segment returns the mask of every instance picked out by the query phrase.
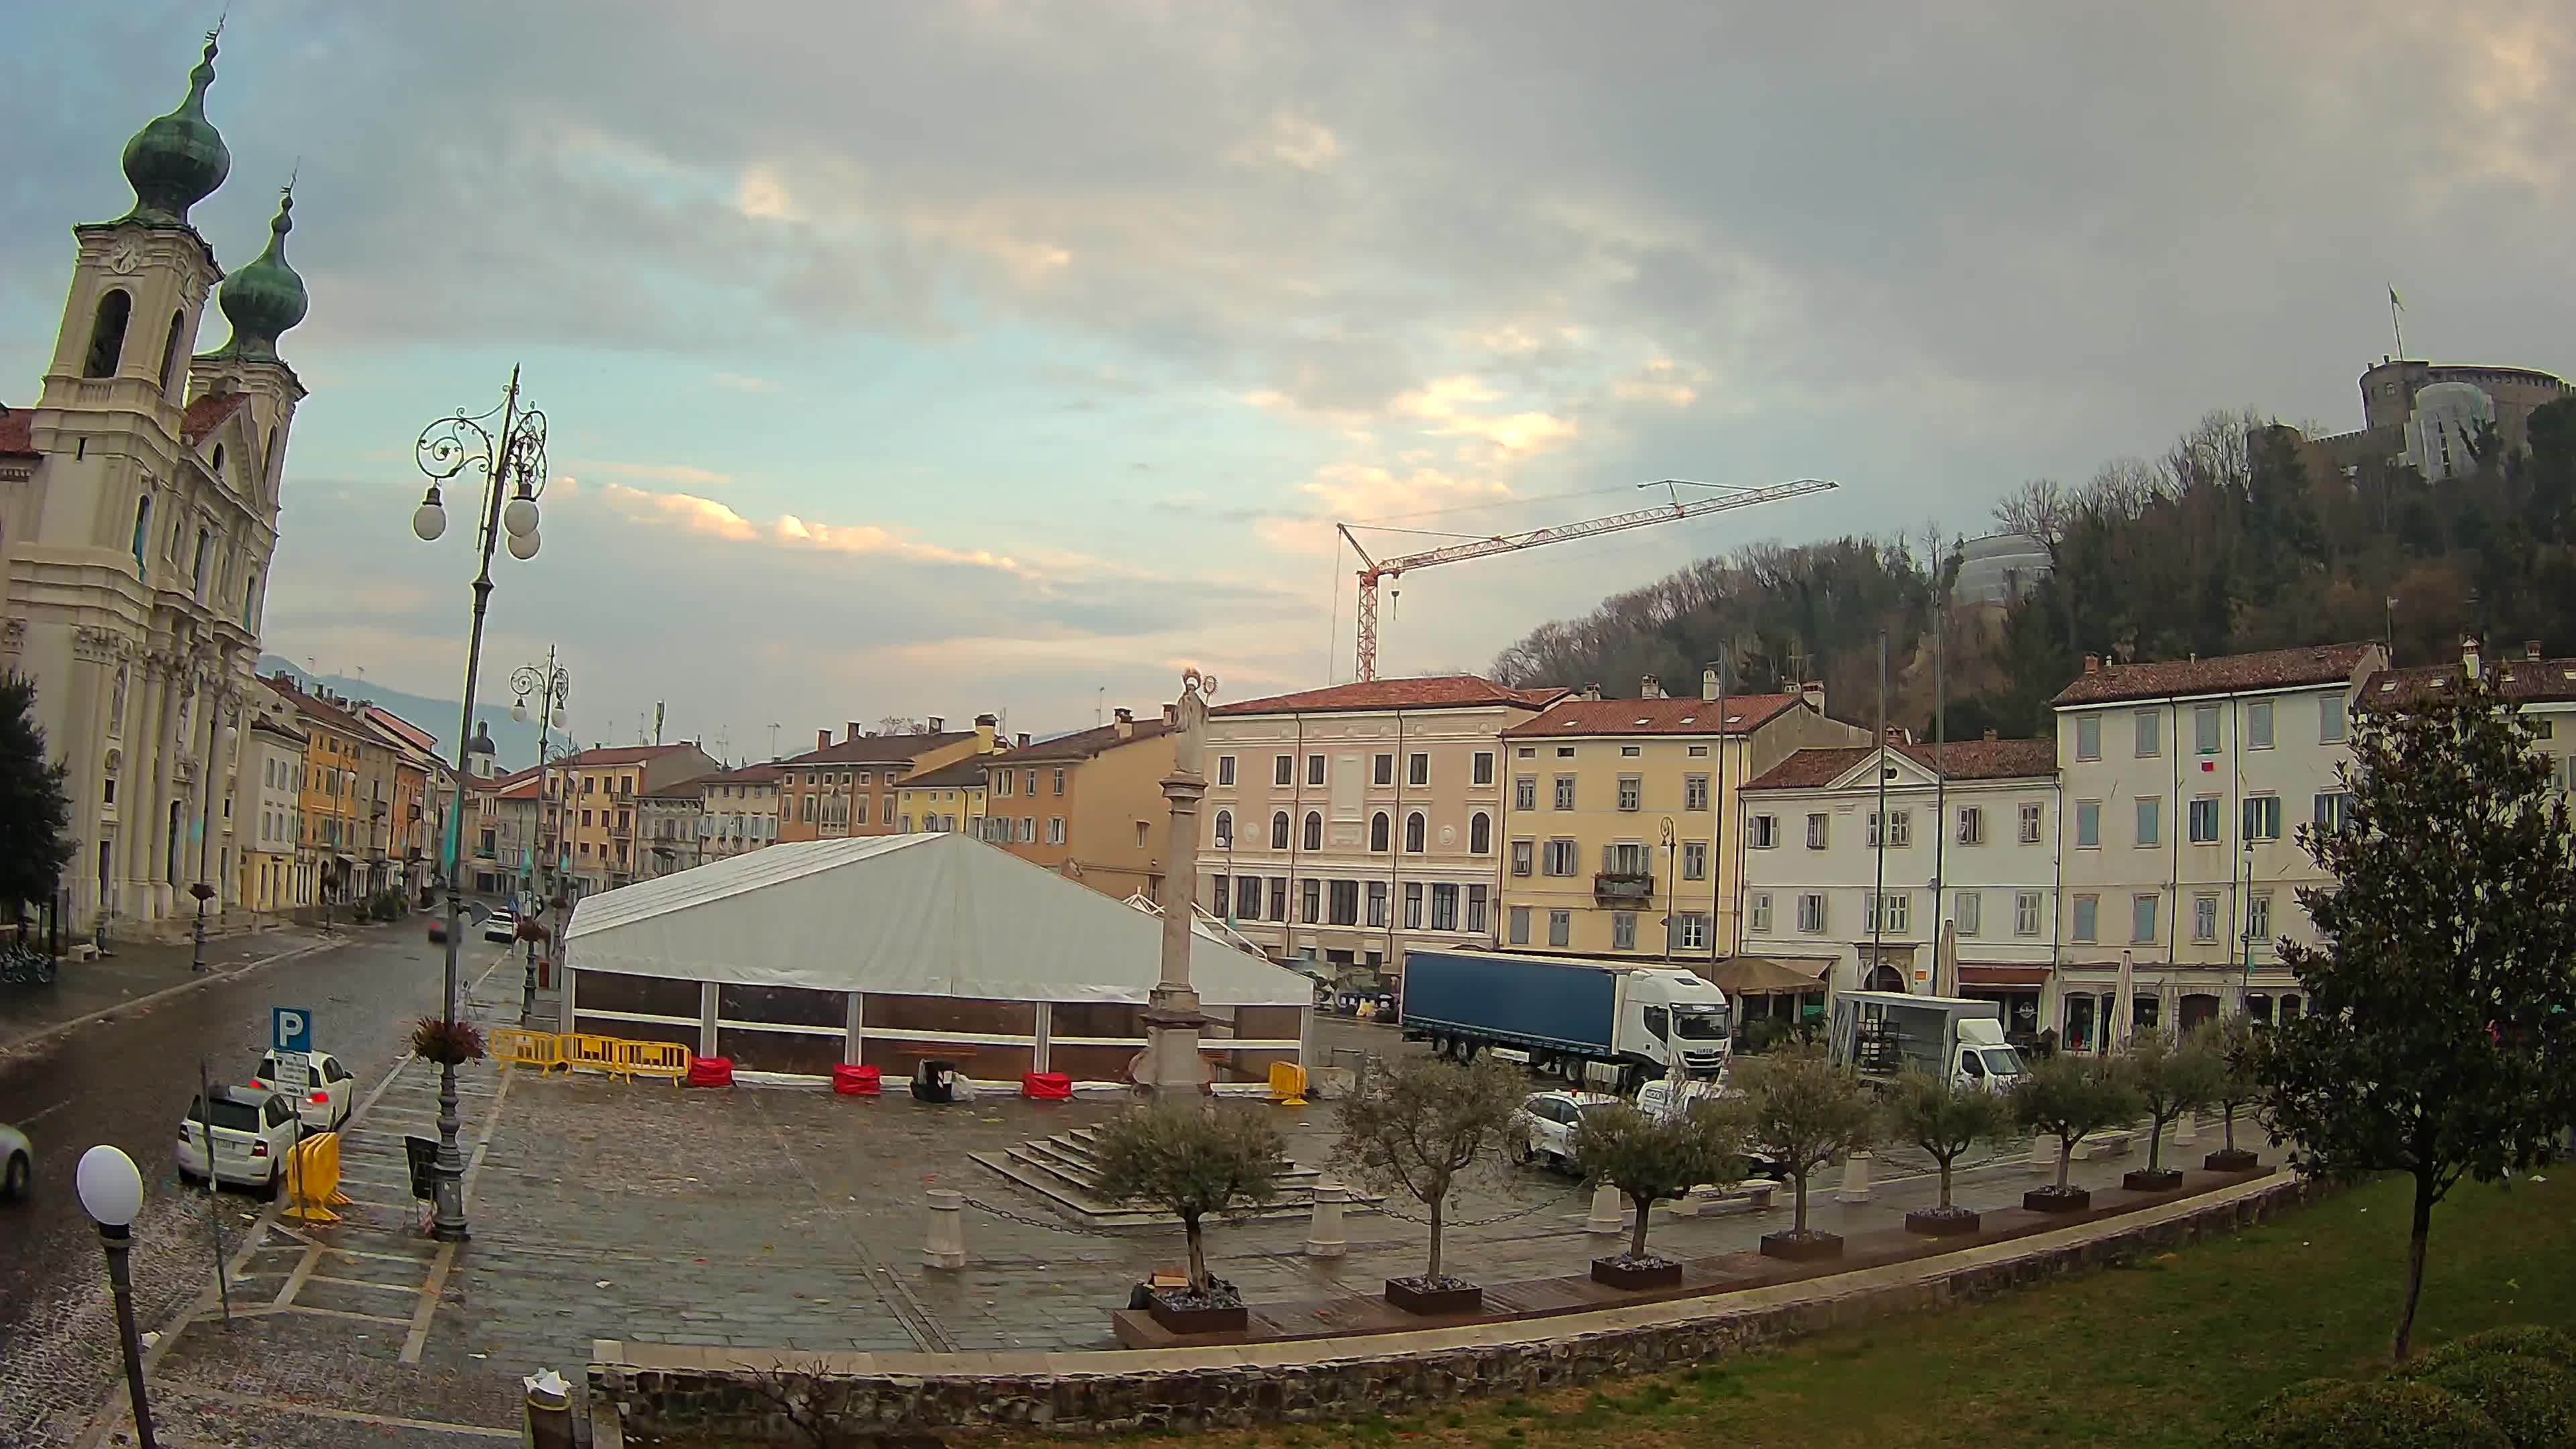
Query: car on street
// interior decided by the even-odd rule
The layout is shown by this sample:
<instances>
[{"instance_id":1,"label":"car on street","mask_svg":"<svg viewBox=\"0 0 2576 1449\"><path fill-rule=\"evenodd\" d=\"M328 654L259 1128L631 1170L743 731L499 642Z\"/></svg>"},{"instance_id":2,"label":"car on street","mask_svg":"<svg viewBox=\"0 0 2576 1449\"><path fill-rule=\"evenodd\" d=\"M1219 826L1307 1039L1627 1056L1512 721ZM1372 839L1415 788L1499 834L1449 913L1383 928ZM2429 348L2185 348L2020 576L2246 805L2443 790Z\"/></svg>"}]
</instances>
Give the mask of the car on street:
<instances>
[{"instance_id":1,"label":"car on street","mask_svg":"<svg viewBox=\"0 0 2576 1449\"><path fill-rule=\"evenodd\" d=\"M1511 1142L1513 1159L1520 1164L1545 1164L1569 1173L1577 1169L1573 1138L1584 1114L1622 1101L1612 1094L1560 1090L1535 1093L1526 1098L1516 1118L1518 1132Z\"/></svg>"},{"instance_id":2,"label":"car on street","mask_svg":"<svg viewBox=\"0 0 2576 1449\"><path fill-rule=\"evenodd\" d=\"M295 1108L286 1095L258 1088L218 1086L209 1095L194 1097L181 1121L173 1159L183 1181L207 1180L252 1187L273 1195L282 1177L285 1159L301 1132Z\"/></svg>"},{"instance_id":3,"label":"car on street","mask_svg":"<svg viewBox=\"0 0 2576 1449\"><path fill-rule=\"evenodd\" d=\"M305 1132L314 1133L337 1130L353 1112L354 1076L338 1058L324 1051L304 1054L309 1065L301 1072L280 1071L285 1064L273 1053L261 1057L249 1084L252 1088L283 1093L293 1101ZM299 1088L295 1077L304 1081Z\"/></svg>"},{"instance_id":4,"label":"car on street","mask_svg":"<svg viewBox=\"0 0 2576 1449\"><path fill-rule=\"evenodd\" d=\"M428 920L426 928L427 939L430 944L441 945L446 943L448 934L445 916L433 913Z\"/></svg>"},{"instance_id":5,"label":"car on street","mask_svg":"<svg viewBox=\"0 0 2576 1449\"><path fill-rule=\"evenodd\" d=\"M33 1147L23 1131L4 1123L0 1123L0 1201L23 1201L29 1192L32 1176Z\"/></svg>"},{"instance_id":6,"label":"car on street","mask_svg":"<svg viewBox=\"0 0 2576 1449\"><path fill-rule=\"evenodd\" d=\"M508 943L516 939L517 922L513 912L505 907L493 911L483 924L483 936L486 941Z\"/></svg>"}]
</instances>

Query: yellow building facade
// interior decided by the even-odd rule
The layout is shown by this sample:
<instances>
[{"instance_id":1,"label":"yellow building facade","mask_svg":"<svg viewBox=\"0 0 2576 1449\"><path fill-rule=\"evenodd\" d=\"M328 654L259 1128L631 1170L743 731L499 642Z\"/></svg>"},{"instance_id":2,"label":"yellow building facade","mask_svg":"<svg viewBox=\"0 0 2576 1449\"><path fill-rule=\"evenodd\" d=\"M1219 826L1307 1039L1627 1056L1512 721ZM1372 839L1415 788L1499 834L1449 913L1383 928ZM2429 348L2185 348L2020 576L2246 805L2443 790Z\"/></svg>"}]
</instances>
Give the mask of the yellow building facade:
<instances>
[{"instance_id":1,"label":"yellow building facade","mask_svg":"<svg viewBox=\"0 0 2576 1449\"><path fill-rule=\"evenodd\" d=\"M1500 943L1504 948L1584 956L1715 960L1737 951L1743 892L1744 833L1736 791L1798 748L1866 742L1868 731L1824 716L1821 689L1789 694L1718 696L1713 675L1697 697L1666 697L1652 678L1643 681L1643 697L1631 699L1566 698L1502 732L1504 786Z\"/></svg>"},{"instance_id":2,"label":"yellow building facade","mask_svg":"<svg viewBox=\"0 0 2576 1449\"><path fill-rule=\"evenodd\" d=\"M914 774L901 781L895 792L897 833L930 832L983 833L988 789L987 772L982 758L967 758Z\"/></svg>"}]
</instances>

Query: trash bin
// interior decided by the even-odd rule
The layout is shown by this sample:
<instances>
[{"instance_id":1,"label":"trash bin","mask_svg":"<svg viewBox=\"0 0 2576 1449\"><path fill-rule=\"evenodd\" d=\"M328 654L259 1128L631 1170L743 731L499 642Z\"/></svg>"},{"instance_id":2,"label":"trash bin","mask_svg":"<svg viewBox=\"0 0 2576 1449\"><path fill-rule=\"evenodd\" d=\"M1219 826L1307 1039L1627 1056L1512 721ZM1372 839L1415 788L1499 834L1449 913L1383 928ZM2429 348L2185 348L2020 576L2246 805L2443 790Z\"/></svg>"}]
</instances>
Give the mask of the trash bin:
<instances>
[{"instance_id":1,"label":"trash bin","mask_svg":"<svg viewBox=\"0 0 2576 1449\"><path fill-rule=\"evenodd\" d=\"M953 1101L953 1094L948 1078L955 1070L954 1063L926 1058L918 1067L910 1085L913 1096L920 1101L928 1103L947 1103Z\"/></svg>"},{"instance_id":2,"label":"trash bin","mask_svg":"<svg viewBox=\"0 0 2576 1449\"><path fill-rule=\"evenodd\" d=\"M435 1139L417 1136L406 1136L404 1142L412 1194L419 1202L435 1201L435 1160L439 1144Z\"/></svg>"},{"instance_id":3,"label":"trash bin","mask_svg":"<svg viewBox=\"0 0 2576 1449\"><path fill-rule=\"evenodd\" d=\"M574 1437L569 1401L570 1385L559 1373L549 1369L523 1379L525 1411L523 1437L524 1449L573 1449Z\"/></svg>"}]
</instances>

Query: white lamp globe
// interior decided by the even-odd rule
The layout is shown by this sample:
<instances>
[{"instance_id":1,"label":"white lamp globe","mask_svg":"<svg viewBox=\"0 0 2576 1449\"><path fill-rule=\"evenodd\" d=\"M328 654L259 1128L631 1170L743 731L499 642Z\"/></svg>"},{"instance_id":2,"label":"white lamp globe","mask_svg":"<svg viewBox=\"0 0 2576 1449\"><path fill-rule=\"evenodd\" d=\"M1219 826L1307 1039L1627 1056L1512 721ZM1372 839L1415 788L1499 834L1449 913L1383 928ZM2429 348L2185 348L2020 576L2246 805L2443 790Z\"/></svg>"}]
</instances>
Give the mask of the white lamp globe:
<instances>
[{"instance_id":1,"label":"white lamp globe","mask_svg":"<svg viewBox=\"0 0 2576 1449\"><path fill-rule=\"evenodd\" d=\"M552 713L551 722L555 728L562 728L565 724L567 716L564 708L558 707Z\"/></svg>"},{"instance_id":2,"label":"white lamp globe","mask_svg":"<svg viewBox=\"0 0 2576 1449\"><path fill-rule=\"evenodd\" d=\"M76 1165L75 1180L77 1195L88 1215L101 1226L122 1228L130 1226L139 1213L143 1198L143 1181L135 1164L129 1156L114 1146L101 1144L87 1150Z\"/></svg>"},{"instance_id":3,"label":"white lamp globe","mask_svg":"<svg viewBox=\"0 0 2576 1449\"><path fill-rule=\"evenodd\" d=\"M524 697L514 701L511 712L511 716L514 722L524 723L529 718Z\"/></svg>"},{"instance_id":4,"label":"white lamp globe","mask_svg":"<svg viewBox=\"0 0 2576 1449\"><path fill-rule=\"evenodd\" d=\"M423 542L434 542L443 535L445 524L443 508L437 497L436 490L432 489L428 498L416 509L412 522L413 532Z\"/></svg>"},{"instance_id":5,"label":"white lamp globe","mask_svg":"<svg viewBox=\"0 0 2576 1449\"><path fill-rule=\"evenodd\" d=\"M513 538L534 534L539 524L539 508L534 498L523 489L519 495L508 502L503 509L502 518L505 531Z\"/></svg>"},{"instance_id":6,"label":"white lamp globe","mask_svg":"<svg viewBox=\"0 0 2576 1449\"><path fill-rule=\"evenodd\" d=\"M538 553L540 545L540 536L535 530L520 534L513 534L508 541L508 550L513 557L523 561L531 559Z\"/></svg>"}]
</instances>

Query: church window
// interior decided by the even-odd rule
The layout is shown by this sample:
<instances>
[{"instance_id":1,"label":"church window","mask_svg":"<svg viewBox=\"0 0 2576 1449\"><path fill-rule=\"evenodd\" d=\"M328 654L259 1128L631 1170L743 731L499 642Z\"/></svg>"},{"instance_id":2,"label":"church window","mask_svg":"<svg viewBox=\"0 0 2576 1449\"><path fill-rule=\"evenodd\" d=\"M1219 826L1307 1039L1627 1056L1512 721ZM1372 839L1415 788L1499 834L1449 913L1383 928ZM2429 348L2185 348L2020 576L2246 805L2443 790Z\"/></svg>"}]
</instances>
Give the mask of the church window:
<instances>
[{"instance_id":1,"label":"church window","mask_svg":"<svg viewBox=\"0 0 2576 1449\"><path fill-rule=\"evenodd\" d=\"M131 306L131 295L123 289L114 289L103 295L97 308L84 371L85 377L100 378L113 376L119 364Z\"/></svg>"},{"instance_id":2,"label":"church window","mask_svg":"<svg viewBox=\"0 0 2576 1449\"><path fill-rule=\"evenodd\" d=\"M139 571L146 566L146 548L152 501L150 495L146 494L139 499L136 511L132 543L132 551Z\"/></svg>"},{"instance_id":3,"label":"church window","mask_svg":"<svg viewBox=\"0 0 2576 1449\"><path fill-rule=\"evenodd\" d=\"M174 312L171 318L159 375L165 393L173 391L178 383L175 372L186 321L184 312Z\"/></svg>"},{"instance_id":4,"label":"church window","mask_svg":"<svg viewBox=\"0 0 2576 1449\"><path fill-rule=\"evenodd\" d=\"M223 481L224 468L226 457L224 446L219 442L212 451L211 470L219 483Z\"/></svg>"},{"instance_id":5,"label":"church window","mask_svg":"<svg viewBox=\"0 0 2576 1449\"><path fill-rule=\"evenodd\" d=\"M212 546L212 537L209 530L201 527L197 536L192 568L192 587L201 601L204 597Z\"/></svg>"}]
</instances>

